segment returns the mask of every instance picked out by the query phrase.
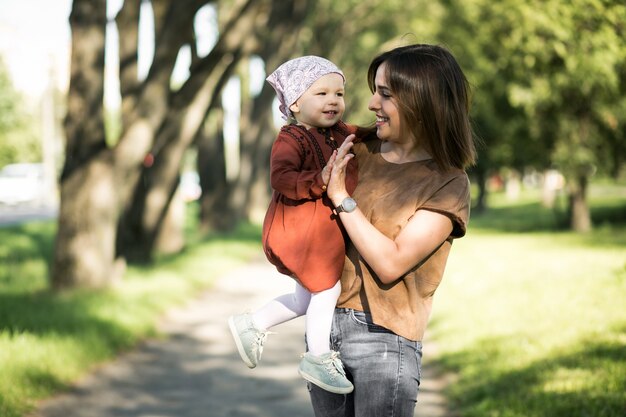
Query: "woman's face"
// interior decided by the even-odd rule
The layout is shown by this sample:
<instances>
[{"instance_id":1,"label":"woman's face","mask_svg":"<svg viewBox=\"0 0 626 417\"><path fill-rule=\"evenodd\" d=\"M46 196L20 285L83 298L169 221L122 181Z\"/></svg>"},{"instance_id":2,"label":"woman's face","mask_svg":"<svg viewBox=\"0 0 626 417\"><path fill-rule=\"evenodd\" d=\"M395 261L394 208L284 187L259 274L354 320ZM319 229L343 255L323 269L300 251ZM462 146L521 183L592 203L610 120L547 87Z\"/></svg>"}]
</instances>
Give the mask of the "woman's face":
<instances>
[{"instance_id":1,"label":"woman's face","mask_svg":"<svg viewBox=\"0 0 626 417\"><path fill-rule=\"evenodd\" d=\"M374 112L376 116L377 137L382 140L397 142L403 142L401 135L401 120L400 113L386 79L386 63L383 62L377 69L375 79L375 90L369 102L368 109Z\"/></svg>"}]
</instances>

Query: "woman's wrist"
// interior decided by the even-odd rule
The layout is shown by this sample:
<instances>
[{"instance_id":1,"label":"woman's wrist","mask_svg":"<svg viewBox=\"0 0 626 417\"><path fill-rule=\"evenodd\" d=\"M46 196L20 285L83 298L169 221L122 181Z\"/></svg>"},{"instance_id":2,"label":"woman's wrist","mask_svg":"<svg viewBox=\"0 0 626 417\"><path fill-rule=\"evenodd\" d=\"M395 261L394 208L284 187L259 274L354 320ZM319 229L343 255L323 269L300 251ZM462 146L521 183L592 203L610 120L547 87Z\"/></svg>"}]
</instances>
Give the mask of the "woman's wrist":
<instances>
[{"instance_id":1,"label":"woman's wrist","mask_svg":"<svg viewBox=\"0 0 626 417\"><path fill-rule=\"evenodd\" d=\"M339 193L335 195L334 195L331 197L330 198L333 205L335 207L339 206L344 200L344 199L349 197L351 196L347 193Z\"/></svg>"}]
</instances>

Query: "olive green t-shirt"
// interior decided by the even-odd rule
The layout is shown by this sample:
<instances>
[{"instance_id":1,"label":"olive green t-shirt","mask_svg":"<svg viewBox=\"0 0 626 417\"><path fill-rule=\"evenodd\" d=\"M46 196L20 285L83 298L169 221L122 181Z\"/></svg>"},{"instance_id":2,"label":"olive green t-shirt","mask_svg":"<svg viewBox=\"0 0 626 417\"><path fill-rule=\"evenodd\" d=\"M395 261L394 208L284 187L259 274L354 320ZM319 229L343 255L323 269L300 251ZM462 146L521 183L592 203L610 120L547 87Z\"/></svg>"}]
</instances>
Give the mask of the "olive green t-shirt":
<instances>
[{"instance_id":1,"label":"olive green t-shirt","mask_svg":"<svg viewBox=\"0 0 626 417\"><path fill-rule=\"evenodd\" d=\"M469 216L470 192L469 180L465 172L459 169L443 172L433 160L418 161L399 164L387 162L380 154L381 141L376 139L353 145L359 167L358 184L353 196L366 217L378 230L391 239L395 239L417 210L428 210L440 213L450 218L453 225L453 231L449 238L427 258L391 284L383 284L360 256L351 242L347 243L346 260L341 280L342 290L337 306L371 313L374 324L382 326L407 339L418 341L422 339L432 307L432 298L442 278L453 238L464 237Z\"/></svg>"}]
</instances>

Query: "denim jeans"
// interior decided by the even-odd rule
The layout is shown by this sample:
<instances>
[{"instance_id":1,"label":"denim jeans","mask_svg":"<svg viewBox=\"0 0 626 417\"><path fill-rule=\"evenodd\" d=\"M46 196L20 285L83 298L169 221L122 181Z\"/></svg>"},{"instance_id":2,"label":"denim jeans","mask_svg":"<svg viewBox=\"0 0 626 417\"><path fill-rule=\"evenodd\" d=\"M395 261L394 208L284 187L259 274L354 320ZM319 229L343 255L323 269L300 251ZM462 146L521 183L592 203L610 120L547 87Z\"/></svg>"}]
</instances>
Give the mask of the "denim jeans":
<instances>
[{"instance_id":1,"label":"denim jeans","mask_svg":"<svg viewBox=\"0 0 626 417\"><path fill-rule=\"evenodd\" d=\"M353 382L355 388L351 394L343 395L330 393L312 384L308 384L311 400L316 417L413 417L418 393L422 352L421 342L411 341L372 323L371 317L368 313L347 309L336 308L331 333L331 348L339 352L348 378Z\"/></svg>"}]
</instances>

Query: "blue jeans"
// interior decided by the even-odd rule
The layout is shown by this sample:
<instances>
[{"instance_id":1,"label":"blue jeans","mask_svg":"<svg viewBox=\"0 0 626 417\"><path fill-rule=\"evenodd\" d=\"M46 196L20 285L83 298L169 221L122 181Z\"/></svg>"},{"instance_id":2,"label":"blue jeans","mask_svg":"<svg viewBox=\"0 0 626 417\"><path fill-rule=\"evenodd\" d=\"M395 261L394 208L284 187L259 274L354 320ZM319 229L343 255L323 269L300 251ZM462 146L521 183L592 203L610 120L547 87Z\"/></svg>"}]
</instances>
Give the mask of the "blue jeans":
<instances>
[{"instance_id":1,"label":"blue jeans","mask_svg":"<svg viewBox=\"0 0 626 417\"><path fill-rule=\"evenodd\" d=\"M355 388L351 394L343 395L330 393L312 384L308 384L311 400L316 417L413 417L418 393L422 352L421 342L411 341L373 323L368 313L347 309L336 308L331 333L331 348L339 352L348 378L353 382Z\"/></svg>"}]
</instances>

